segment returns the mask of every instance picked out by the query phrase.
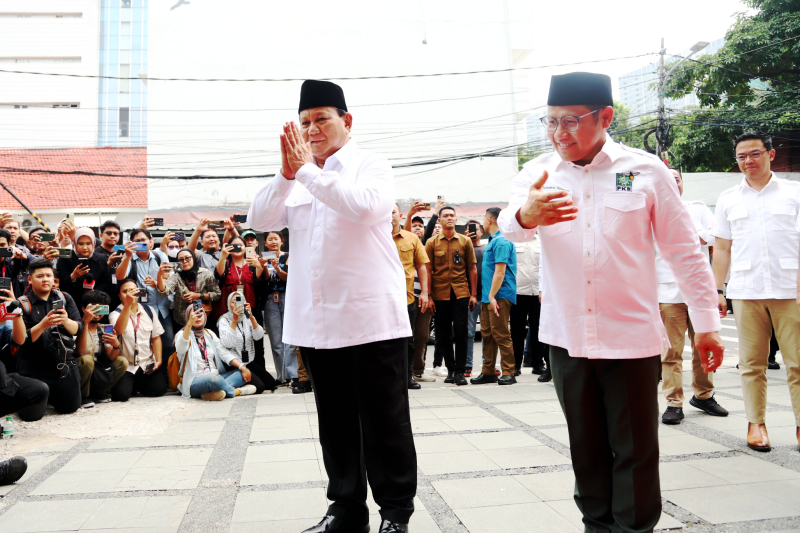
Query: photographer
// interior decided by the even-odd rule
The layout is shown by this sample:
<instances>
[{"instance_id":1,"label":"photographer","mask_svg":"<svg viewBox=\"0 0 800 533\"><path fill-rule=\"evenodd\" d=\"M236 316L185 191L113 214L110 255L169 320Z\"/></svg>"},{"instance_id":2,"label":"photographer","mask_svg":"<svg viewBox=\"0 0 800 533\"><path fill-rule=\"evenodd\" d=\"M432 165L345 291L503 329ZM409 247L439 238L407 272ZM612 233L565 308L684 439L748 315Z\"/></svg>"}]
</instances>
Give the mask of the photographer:
<instances>
[{"instance_id":1,"label":"photographer","mask_svg":"<svg viewBox=\"0 0 800 533\"><path fill-rule=\"evenodd\" d=\"M184 320L186 324L181 334L176 336L176 348L182 373L182 381L178 386L183 398L200 398L204 400L216 401L244 394L253 394L255 388L248 385L253 376L244 364L225 348L214 333L205 329L206 313L200 308L195 309L193 304L186 309ZM223 363L236 368L236 370L220 374L220 369L224 369Z\"/></svg>"},{"instance_id":2,"label":"photographer","mask_svg":"<svg viewBox=\"0 0 800 533\"><path fill-rule=\"evenodd\" d=\"M299 379L298 372L297 347L283 342L283 328L284 324L286 287L288 278L288 268L289 254L280 252L284 242L282 233L278 231L269 231L266 235L266 243L267 251L275 253L277 260L267 260L266 285L266 295L264 309L264 314L267 334L269 338L278 384L285 383L290 379L294 381ZM309 389L309 385L304 384L302 388Z\"/></svg>"},{"instance_id":3,"label":"photographer","mask_svg":"<svg viewBox=\"0 0 800 533\"><path fill-rule=\"evenodd\" d=\"M80 376L74 356L75 345L73 337L79 334L82 328L79 311L71 295L53 288L54 278L52 263L44 259L36 259L30 263L28 280L31 286L29 294L19 298L23 311L23 318L27 332L27 337L21 351L18 363L18 370L21 375L39 380L49 387L49 402L59 414L73 413L81 406ZM39 420L45 413L45 405L31 407L27 414L30 420Z\"/></svg>"},{"instance_id":4,"label":"photographer","mask_svg":"<svg viewBox=\"0 0 800 533\"><path fill-rule=\"evenodd\" d=\"M426 204L423 202L414 202L410 208L406 216L406 222L403 229L410 232L416 233L421 240L423 245L426 245L429 238L433 236L438 235L441 231L441 225L438 221L439 218L438 213L446 206L446 202L440 197L437 201L432 211L431 217L422 235L412 229L416 219L422 224L422 218L415 216L417 213L426 210Z\"/></svg>"},{"instance_id":5,"label":"photographer","mask_svg":"<svg viewBox=\"0 0 800 533\"><path fill-rule=\"evenodd\" d=\"M33 258L44 258L53 261L58 260L58 252L54 248L55 241L42 241L42 234L48 233L48 230L40 226L31 230L29 234L28 247Z\"/></svg>"},{"instance_id":6,"label":"photographer","mask_svg":"<svg viewBox=\"0 0 800 533\"><path fill-rule=\"evenodd\" d=\"M180 262L183 268L174 276L166 277L171 271L171 265L163 262L159 270L159 274L157 282L157 289L160 296L168 296L175 293L172 317L175 323L181 326L185 326L185 314L187 307L191 305L193 300L201 300L210 310L210 303L220 299L220 289L211 271L201 267L196 260L194 252L189 248L184 248L179 251L176 258L176 262Z\"/></svg>"},{"instance_id":7,"label":"photographer","mask_svg":"<svg viewBox=\"0 0 800 533\"><path fill-rule=\"evenodd\" d=\"M135 280L123 279L119 284L119 292L122 305L109 314L109 322L114 324L114 332L122 341L121 355L128 361L127 371L111 390L112 401L127 401L136 391L143 396L152 397L162 396L166 393L168 385L166 374L157 370L162 366L162 342L160 336L165 332L158 319L149 306L138 304L139 288Z\"/></svg>"},{"instance_id":8,"label":"photographer","mask_svg":"<svg viewBox=\"0 0 800 533\"><path fill-rule=\"evenodd\" d=\"M5 229L9 233L11 237L9 240L9 246L19 249L26 255L30 253L29 249L24 244L20 244L20 238L23 232L21 231L19 223L11 214L5 213L0 218L0 228Z\"/></svg>"},{"instance_id":9,"label":"photographer","mask_svg":"<svg viewBox=\"0 0 800 533\"><path fill-rule=\"evenodd\" d=\"M0 277L9 279L14 294L23 294L27 284L27 268L30 261L34 260L33 256L25 253L20 247L12 247L11 243L13 238L8 231L4 229L0 229L0 249L11 248L11 257L4 257L0 256Z\"/></svg>"},{"instance_id":10,"label":"photographer","mask_svg":"<svg viewBox=\"0 0 800 533\"><path fill-rule=\"evenodd\" d=\"M250 363L254 361L256 352L255 342L264 338L264 330L256 321L250 305L245 301L240 293L234 291L228 298L228 312L221 316L218 321L219 340L229 351L251 370L252 378L249 383L255 386L255 394L261 394L266 389L274 391L277 386L274 378L265 370L257 372L255 368L250 368Z\"/></svg>"},{"instance_id":11,"label":"photographer","mask_svg":"<svg viewBox=\"0 0 800 533\"><path fill-rule=\"evenodd\" d=\"M160 266L164 263L168 263L168 257L160 250L153 250L154 244L151 234L146 230L140 229L133 229L130 234L130 240L125 247L125 256L116 270L117 280L132 279L136 281L138 287L146 291L146 298L140 298L141 303L146 304L157 311L159 322L163 325L162 346L172 348L174 334L170 316L171 302L167 296L161 296L157 290L157 282ZM134 252L133 248L138 244L147 246L147 250Z\"/></svg>"},{"instance_id":12,"label":"photographer","mask_svg":"<svg viewBox=\"0 0 800 533\"><path fill-rule=\"evenodd\" d=\"M96 248L94 232L88 227L76 228L74 239L75 244L71 257L60 259L58 264L60 288L71 295L74 301L80 302L85 292L92 290L97 290L107 293L111 299L111 307L118 305L119 301L115 295L117 288L114 284L108 265L108 259L101 248Z\"/></svg>"},{"instance_id":13,"label":"photographer","mask_svg":"<svg viewBox=\"0 0 800 533\"><path fill-rule=\"evenodd\" d=\"M121 235L121 227L115 222L107 219L100 227L100 237L96 243L96 251L105 258L109 267L121 260L123 254L120 252L114 252L113 249L119 243Z\"/></svg>"},{"instance_id":14,"label":"photographer","mask_svg":"<svg viewBox=\"0 0 800 533\"><path fill-rule=\"evenodd\" d=\"M200 223L192 235L187 246L194 252L197 248L198 239L201 243L202 251L197 254L197 260L201 266L213 272L221 257L220 246L220 240L216 231L208 228L209 219L202 218ZM232 218L223 220L223 226L226 230L223 239L227 240L231 237L237 235Z\"/></svg>"},{"instance_id":15,"label":"photographer","mask_svg":"<svg viewBox=\"0 0 800 533\"><path fill-rule=\"evenodd\" d=\"M177 233L171 231L167 231L162 238L159 248L163 254L173 260L174 260L177 255L178 250L179 250L185 246L185 235L179 232Z\"/></svg>"},{"instance_id":16,"label":"photographer","mask_svg":"<svg viewBox=\"0 0 800 533\"><path fill-rule=\"evenodd\" d=\"M128 366L128 362L124 357L120 357L120 341L116 335L103 333L98 327L104 315L97 313L100 306L109 306L110 298L106 293L99 291L89 291L83 295L81 303L83 314L83 328L76 341L77 356L77 364L81 377L81 386L82 404L84 408L93 406L92 398L96 403L106 403L112 400L109 392L123 376Z\"/></svg>"},{"instance_id":17,"label":"photographer","mask_svg":"<svg viewBox=\"0 0 800 533\"><path fill-rule=\"evenodd\" d=\"M231 293L238 291L243 294L248 304L252 307L256 307L256 282L262 275L263 269L256 257L245 258L245 242L240 236L234 236L224 245L218 262L215 268L214 273L221 291L221 297L214 303L212 315L212 319L222 316L227 310L226 304Z\"/></svg>"}]
</instances>

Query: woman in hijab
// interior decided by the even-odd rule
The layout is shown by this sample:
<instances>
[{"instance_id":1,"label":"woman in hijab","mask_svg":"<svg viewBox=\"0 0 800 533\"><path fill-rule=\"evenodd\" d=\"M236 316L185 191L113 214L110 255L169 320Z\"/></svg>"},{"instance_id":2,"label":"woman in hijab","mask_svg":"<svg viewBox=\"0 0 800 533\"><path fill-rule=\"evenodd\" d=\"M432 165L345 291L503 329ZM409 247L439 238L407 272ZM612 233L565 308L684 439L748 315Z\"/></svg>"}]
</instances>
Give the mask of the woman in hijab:
<instances>
[{"instance_id":1,"label":"woman in hijab","mask_svg":"<svg viewBox=\"0 0 800 533\"><path fill-rule=\"evenodd\" d=\"M243 366L247 365L252 374L251 384L255 385L257 394L261 394L266 389L274 391L277 385L273 377L262 367L248 365L255 360L255 341L261 340L264 336L264 330L257 322L251 310L251 306L239 292L232 292L227 299L228 311L218 319L219 340L229 350L241 361Z\"/></svg>"},{"instance_id":2,"label":"woman in hijab","mask_svg":"<svg viewBox=\"0 0 800 533\"><path fill-rule=\"evenodd\" d=\"M183 370L182 381L177 387L184 398L200 398L204 400L219 401L227 397L252 394L256 393L256 387L249 383L253 377L242 361L224 347L217 336L212 332L205 329L206 313L201 308L196 310L190 305L185 311L185 326L181 334L176 337L175 344L180 366ZM224 364L234 367L234 370L226 372Z\"/></svg>"},{"instance_id":3,"label":"woman in hijab","mask_svg":"<svg viewBox=\"0 0 800 533\"><path fill-rule=\"evenodd\" d=\"M208 270L200 266L193 251L187 248L179 250L175 260L181 263L182 267L177 276L171 276L165 280L163 276L171 270L170 264L165 262L160 265L157 287L159 295L166 296L176 293L173 303L173 321L180 327L186 326L186 310L191 307L193 300L201 300L206 305L219 299L221 293L213 274Z\"/></svg>"},{"instance_id":4,"label":"woman in hijab","mask_svg":"<svg viewBox=\"0 0 800 533\"><path fill-rule=\"evenodd\" d=\"M77 303L81 301L84 293L93 290L99 290L107 293L112 299L110 310L114 309L119 302L118 295L115 302L112 293L116 294L108 267L106 257L95 253L95 245L96 241L94 233L90 228L82 227L75 230L74 248L71 257L58 259L58 267L59 287L61 291L69 293Z\"/></svg>"}]
</instances>

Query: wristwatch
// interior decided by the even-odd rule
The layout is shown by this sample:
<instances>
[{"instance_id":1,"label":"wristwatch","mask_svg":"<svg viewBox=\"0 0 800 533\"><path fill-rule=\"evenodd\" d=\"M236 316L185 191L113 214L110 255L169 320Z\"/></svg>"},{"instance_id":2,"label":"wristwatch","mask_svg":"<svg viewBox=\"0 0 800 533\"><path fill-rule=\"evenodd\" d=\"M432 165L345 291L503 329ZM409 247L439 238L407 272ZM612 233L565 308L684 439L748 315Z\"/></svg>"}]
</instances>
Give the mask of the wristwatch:
<instances>
[{"instance_id":1,"label":"wristwatch","mask_svg":"<svg viewBox=\"0 0 800 533\"><path fill-rule=\"evenodd\" d=\"M722 295L723 294L723 290L717 289L718 294Z\"/></svg>"}]
</instances>

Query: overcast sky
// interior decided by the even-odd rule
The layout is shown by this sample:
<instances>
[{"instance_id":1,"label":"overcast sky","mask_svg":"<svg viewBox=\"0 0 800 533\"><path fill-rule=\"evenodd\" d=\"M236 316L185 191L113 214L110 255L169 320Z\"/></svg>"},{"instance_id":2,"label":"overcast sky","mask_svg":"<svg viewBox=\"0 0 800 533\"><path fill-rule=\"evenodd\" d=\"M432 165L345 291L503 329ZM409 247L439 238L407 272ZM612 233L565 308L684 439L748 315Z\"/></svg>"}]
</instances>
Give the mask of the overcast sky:
<instances>
[{"instance_id":1,"label":"overcast sky","mask_svg":"<svg viewBox=\"0 0 800 533\"><path fill-rule=\"evenodd\" d=\"M524 66L547 65L626 56L659 51L661 37L665 38L667 53L680 53L699 41L713 41L724 36L728 28L734 23L736 13L746 11L746 7L741 0L673 0L669 2L643 2L639 0L615 0L600 2L593 0L559 0L550 2L536 2L531 30L534 34L534 51L524 62ZM606 73L612 77L616 92L618 76L658 60L657 56L553 69L531 71L531 103L535 105L546 101L550 76L557 73L581 70Z\"/></svg>"}]
</instances>

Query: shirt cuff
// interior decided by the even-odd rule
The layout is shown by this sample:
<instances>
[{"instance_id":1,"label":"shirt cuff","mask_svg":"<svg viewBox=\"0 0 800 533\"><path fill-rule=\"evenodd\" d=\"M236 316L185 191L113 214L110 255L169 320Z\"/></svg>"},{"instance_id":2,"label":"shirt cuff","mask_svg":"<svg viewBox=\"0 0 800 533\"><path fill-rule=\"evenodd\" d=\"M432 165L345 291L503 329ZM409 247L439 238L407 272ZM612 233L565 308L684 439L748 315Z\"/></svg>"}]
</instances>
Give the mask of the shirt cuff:
<instances>
[{"instance_id":1,"label":"shirt cuff","mask_svg":"<svg viewBox=\"0 0 800 533\"><path fill-rule=\"evenodd\" d=\"M525 241L531 240L538 231L538 225L533 228L526 228L521 225L518 220L516 215L520 208L513 213L513 215L509 223L511 227L512 233L519 234L524 236Z\"/></svg>"},{"instance_id":2,"label":"shirt cuff","mask_svg":"<svg viewBox=\"0 0 800 533\"><path fill-rule=\"evenodd\" d=\"M724 231L718 228L715 228L712 232L711 234L715 237L723 238L724 239L728 240L732 240L732 236L730 232Z\"/></svg>"},{"instance_id":3,"label":"shirt cuff","mask_svg":"<svg viewBox=\"0 0 800 533\"><path fill-rule=\"evenodd\" d=\"M721 328L721 322L718 309L700 309L689 307L688 311L691 322L694 329L695 333L699 333L718 332Z\"/></svg>"},{"instance_id":4,"label":"shirt cuff","mask_svg":"<svg viewBox=\"0 0 800 533\"><path fill-rule=\"evenodd\" d=\"M301 183L307 186L322 172L320 168L310 163L306 163L297 171L296 175L296 179Z\"/></svg>"}]
</instances>

